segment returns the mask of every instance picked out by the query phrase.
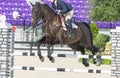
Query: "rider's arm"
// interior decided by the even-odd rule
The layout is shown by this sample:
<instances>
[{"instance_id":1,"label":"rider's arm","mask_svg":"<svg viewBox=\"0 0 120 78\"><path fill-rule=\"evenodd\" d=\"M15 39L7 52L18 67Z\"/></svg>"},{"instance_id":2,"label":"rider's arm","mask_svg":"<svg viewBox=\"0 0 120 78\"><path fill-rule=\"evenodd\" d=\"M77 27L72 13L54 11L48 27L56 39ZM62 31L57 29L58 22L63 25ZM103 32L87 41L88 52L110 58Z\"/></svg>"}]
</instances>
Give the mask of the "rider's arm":
<instances>
[{"instance_id":1,"label":"rider's arm","mask_svg":"<svg viewBox=\"0 0 120 78\"><path fill-rule=\"evenodd\" d=\"M55 11L57 8L54 3L52 3L52 7Z\"/></svg>"}]
</instances>

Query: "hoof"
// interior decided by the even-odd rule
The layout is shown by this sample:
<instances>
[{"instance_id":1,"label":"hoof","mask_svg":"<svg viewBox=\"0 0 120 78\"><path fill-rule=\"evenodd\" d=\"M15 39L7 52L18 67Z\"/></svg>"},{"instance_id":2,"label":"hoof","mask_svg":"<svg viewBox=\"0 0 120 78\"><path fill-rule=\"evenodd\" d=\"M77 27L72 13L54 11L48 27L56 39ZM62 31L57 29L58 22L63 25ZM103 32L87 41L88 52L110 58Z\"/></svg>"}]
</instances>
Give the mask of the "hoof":
<instances>
[{"instance_id":1,"label":"hoof","mask_svg":"<svg viewBox=\"0 0 120 78\"><path fill-rule=\"evenodd\" d=\"M100 60L99 62L98 60L96 63L96 66L100 66L101 64Z\"/></svg>"},{"instance_id":2,"label":"hoof","mask_svg":"<svg viewBox=\"0 0 120 78\"><path fill-rule=\"evenodd\" d=\"M82 64L86 67L89 67L91 65L88 63L84 63Z\"/></svg>"},{"instance_id":3,"label":"hoof","mask_svg":"<svg viewBox=\"0 0 120 78\"><path fill-rule=\"evenodd\" d=\"M96 64L96 61L93 61L93 64Z\"/></svg>"},{"instance_id":4,"label":"hoof","mask_svg":"<svg viewBox=\"0 0 120 78\"><path fill-rule=\"evenodd\" d=\"M82 60L82 64L86 67L89 67L90 66L88 62L88 59L83 58Z\"/></svg>"},{"instance_id":5,"label":"hoof","mask_svg":"<svg viewBox=\"0 0 120 78\"><path fill-rule=\"evenodd\" d=\"M100 66L101 64L101 59L96 59L95 61L94 59L94 64L96 64L96 66Z\"/></svg>"},{"instance_id":6,"label":"hoof","mask_svg":"<svg viewBox=\"0 0 120 78\"><path fill-rule=\"evenodd\" d=\"M56 60L52 57L50 57L49 59L53 64L55 61Z\"/></svg>"},{"instance_id":7,"label":"hoof","mask_svg":"<svg viewBox=\"0 0 120 78\"><path fill-rule=\"evenodd\" d=\"M39 59L42 61L40 62L44 62L44 57L43 56L39 56Z\"/></svg>"}]
</instances>

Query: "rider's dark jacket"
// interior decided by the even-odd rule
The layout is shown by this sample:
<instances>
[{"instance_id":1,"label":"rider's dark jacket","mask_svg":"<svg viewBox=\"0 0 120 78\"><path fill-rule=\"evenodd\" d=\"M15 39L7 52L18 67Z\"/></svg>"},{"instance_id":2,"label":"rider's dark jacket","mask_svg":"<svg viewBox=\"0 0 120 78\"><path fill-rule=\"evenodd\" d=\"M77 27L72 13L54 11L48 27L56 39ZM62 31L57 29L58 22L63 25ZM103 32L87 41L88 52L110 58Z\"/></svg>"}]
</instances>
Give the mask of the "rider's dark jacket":
<instances>
[{"instance_id":1,"label":"rider's dark jacket","mask_svg":"<svg viewBox=\"0 0 120 78\"><path fill-rule=\"evenodd\" d=\"M53 1L52 6L55 11L56 10L60 10L60 13L63 14L67 13L72 10L72 6L69 4L61 0L55 0L57 1L56 5L57 3L57 7Z\"/></svg>"}]
</instances>

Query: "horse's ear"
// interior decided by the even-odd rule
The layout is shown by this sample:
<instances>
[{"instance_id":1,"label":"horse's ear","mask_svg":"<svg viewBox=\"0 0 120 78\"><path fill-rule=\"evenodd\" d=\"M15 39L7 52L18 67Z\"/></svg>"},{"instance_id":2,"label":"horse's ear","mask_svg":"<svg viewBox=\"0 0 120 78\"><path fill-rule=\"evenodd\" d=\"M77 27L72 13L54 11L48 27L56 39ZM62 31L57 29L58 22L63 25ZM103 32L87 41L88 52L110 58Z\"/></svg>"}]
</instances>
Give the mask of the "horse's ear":
<instances>
[{"instance_id":1,"label":"horse's ear","mask_svg":"<svg viewBox=\"0 0 120 78\"><path fill-rule=\"evenodd\" d=\"M31 6L33 7L34 6L30 1Z\"/></svg>"}]
</instances>

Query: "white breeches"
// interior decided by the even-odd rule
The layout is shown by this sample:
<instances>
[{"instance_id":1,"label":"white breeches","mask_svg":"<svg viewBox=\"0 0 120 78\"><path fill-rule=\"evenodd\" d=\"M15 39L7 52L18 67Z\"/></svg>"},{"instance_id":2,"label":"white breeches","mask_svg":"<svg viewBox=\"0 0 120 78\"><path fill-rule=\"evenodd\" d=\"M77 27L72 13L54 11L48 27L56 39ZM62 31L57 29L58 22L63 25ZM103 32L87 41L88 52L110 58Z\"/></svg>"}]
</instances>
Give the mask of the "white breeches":
<instances>
[{"instance_id":1,"label":"white breeches","mask_svg":"<svg viewBox=\"0 0 120 78\"><path fill-rule=\"evenodd\" d=\"M65 21L67 21L67 20L72 18L74 14L74 10L69 11L68 13L64 14L65 16Z\"/></svg>"}]
</instances>

